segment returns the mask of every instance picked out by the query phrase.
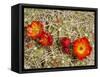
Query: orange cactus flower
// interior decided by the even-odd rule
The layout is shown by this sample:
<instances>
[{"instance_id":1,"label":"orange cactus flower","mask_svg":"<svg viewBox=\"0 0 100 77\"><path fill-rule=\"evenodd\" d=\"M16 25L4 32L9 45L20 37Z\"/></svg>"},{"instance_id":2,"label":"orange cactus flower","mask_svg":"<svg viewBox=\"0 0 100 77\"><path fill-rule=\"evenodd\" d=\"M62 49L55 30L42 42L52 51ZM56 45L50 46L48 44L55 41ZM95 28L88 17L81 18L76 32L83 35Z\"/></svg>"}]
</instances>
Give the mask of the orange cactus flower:
<instances>
[{"instance_id":1,"label":"orange cactus flower","mask_svg":"<svg viewBox=\"0 0 100 77\"><path fill-rule=\"evenodd\" d=\"M52 35L49 35L51 34L43 31L39 37L40 41L39 39L39 43L43 46L51 46L53 42L53 38Z\"/></svg>"},{"instance_id":2,"label":"orange cactus flower","mask_svg":"<svg viewBox=\"0 0 100 77\"><path fill-rule=\"evenodd\" d=\"M27 36L32 37L34 39L38 37L41 33L43 30L43 24L39 21L34 21L31 23L32 24L28 26L27 29Z\"/></svg>"},{"instance_id":3,"label":"orange cactus flower","mask_svg":"<svg viewBox=\"0 0 100 77\"><path fill-rule=\"evenodd\" d=\"M80 60L82 60L87 56L89 56L92 50L92 48L90 44L88 39L85 37L81 38L80 38L74 41L73 44L74 55Z\"/></svg>"}]
</instances>

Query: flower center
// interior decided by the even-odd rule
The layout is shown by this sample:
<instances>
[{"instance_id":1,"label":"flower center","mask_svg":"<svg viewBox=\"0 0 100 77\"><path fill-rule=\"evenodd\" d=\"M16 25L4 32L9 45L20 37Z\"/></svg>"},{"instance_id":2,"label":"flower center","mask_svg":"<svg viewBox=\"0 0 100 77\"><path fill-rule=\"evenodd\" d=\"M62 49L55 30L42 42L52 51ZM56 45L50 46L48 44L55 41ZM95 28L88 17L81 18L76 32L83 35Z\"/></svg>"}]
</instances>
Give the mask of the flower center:
<instances>
[{"instance_id":1,"label":"flower center","mask_svg":"<svg viewBox=\"0 0 100 77\"><path fill-rule=\"evenodd\" d=\"M80 50L83 50L83 47L80 47Z\"/></svg>"},{"instance_id":2,"label":"flower center","mask_svg":"<svg viewBox=\"0 0 100 77\"><path fill-rule=\"evenodd\" d=\"M37 35L41 29L40 28L38 25L36 25L32 27L32 31L34 35Z\"/></svg>"},{"instance_id":3,"label":"flower center","mask_svg":"<svg viewBox=\"0 0 100 77\"><path fill-rule=\"evenodd\" d=\"M79 53L82 54L83 54L85 50L85 46L83 45L79 45L78 50Z\"/></svg>"}]
</instances>

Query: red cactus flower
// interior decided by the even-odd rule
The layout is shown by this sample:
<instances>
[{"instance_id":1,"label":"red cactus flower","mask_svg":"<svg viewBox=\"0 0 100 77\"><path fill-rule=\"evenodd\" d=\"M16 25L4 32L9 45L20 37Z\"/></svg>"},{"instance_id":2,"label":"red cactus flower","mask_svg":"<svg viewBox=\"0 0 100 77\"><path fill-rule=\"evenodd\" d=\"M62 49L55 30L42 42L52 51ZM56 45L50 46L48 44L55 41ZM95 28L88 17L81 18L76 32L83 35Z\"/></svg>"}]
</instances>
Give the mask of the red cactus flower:
<instances>
[{"instance_id":1,"label":"red cactus flower","mask_svg":"<svg viewBox=\"0 0 100 77\"><path fill-rule=\"evenodd\" d=\"M39 21L34 21L31 23L32 24L28 26L27 29L27 36L32 37L34 39L38 37L41 33L43 30L43 24Z\"/></svg>"},{"instance_id":2,"label":"red cactus flower","mask_svg":"<svg viewBox=\"0 0 100 77\"><path fill-rule=\"evenodd\" d=\"M66 37L62 37L60 41L61 45L64 47L69 47L71 43L71 40L70 39Z\"/></svg>"},{"instance_id":3,"label":"red cactus flower","mask_svg":"<svg viewBox=\"0 0 100 77\"><path fill-rule=\"evenodd\" d=\"M60 41L62 48L63 52L69 54L70 53L70 49L71 41L70 39L66 37L62 37Z\"/></svg>"},{"instance_id":4,"label":"red cactus flower","mask_svg":"<svg viewBox=\"0 0 100 77\"><path fill-rule=\"evenodd\" d=\"M74 54L79 60L83 60L86 56L89 56L92 50L92 48L89 41L86 37L82 37L84 38L80 38L74 41L73 44L73 48Z\"/></svg>"},{"instance_id":5,"label":"red cactus flower","mask_svg":"<svg viewBox=\"0 0 100 77\"><path fill-rule=\"evenodd\" d=\"M53 37L50 35L51 34L43 31L39 37L39 43L43 46L51 46L53 42Z\"/></svg>"},{"instance_id":6,"label":"red cactus flower","mask_svg":"<svg viewBox=\"0 0 100 77\"><path fill-rule=\"evenodd\" d=\"M63 52L67 54L70 54L70 48L68 47L62 47Z\"/></svg>"}]
</instances>

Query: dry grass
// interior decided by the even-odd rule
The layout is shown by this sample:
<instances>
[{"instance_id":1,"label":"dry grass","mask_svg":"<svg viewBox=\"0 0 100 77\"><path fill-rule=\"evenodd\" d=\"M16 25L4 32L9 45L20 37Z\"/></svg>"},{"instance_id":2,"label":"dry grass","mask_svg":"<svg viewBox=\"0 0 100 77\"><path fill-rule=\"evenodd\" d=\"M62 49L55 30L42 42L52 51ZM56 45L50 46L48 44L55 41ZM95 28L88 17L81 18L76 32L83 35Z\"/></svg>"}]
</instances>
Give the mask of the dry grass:
<instances>
[{"instance_id":1,"label":"dry grass","mask_svg":"<svg viewBox=\"0 0 100 77\"><path fill-rule=\"evenodd\" d=\"M48 47L41 47L37 44L35 47L34 45L30 48L27 48L27 44L34 44L35 41L31 39L26 36L25 35L24 44L24 68L27 69L45 68L65 67L78 66L83 66L94 65L94 12L82 11L84 12L80 11L62 10L55 10L41 9L37 9L25 8L24 11L24 25L25 27L33 21L43 21L45 25L45 30L49 32L53 35L54 41L52 46ZM71 42L72 41L80 37L87 36L93 48L91 55L86 58L82 61L78 60L78 59L71 56L63 53L60 49L61 49L60 44L59 46L58 41L59 37L65 37L63 36L71 38ZM59 34L58 36L58 32L59 30Z\"/></svg>"}]
</instances>

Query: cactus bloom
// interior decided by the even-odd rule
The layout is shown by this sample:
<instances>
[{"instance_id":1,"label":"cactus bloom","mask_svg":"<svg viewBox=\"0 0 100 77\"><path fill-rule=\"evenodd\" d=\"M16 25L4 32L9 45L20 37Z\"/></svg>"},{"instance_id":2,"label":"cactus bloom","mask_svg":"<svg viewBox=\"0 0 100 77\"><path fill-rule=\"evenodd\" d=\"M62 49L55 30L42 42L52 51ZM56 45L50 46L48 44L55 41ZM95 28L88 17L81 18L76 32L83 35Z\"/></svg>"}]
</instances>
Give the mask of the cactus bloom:
<instances>
[{"instance_id":1,"label":"cactus bloom","mask_svg":"<svg viewBox=\"0 0 100 77\"><path fill-rule=\"evenodd\" d=\"M27 36L32 37L34 39L35 39L40 35L43 30L43 24L39 21L34 21L31 23L32 24L28 26L27 29Z\"/></svg>"},{"instance_id":2,"label":"cactus bloom","mask_svg":"<svg viewBox=\"0 0 100 77\"><path fill-rule=\"evenodd\" d=\"M60 41L60 43L62 47L63 52L69 54L70 52L70 48L71 42L70 38L64 37L62 37Z\"/></svg>"},{"instance_id":3,"label":"cactus bloom","mask_svg":"<svg viewBox=\"0 0 100 77\"><path fill-rule=\"evenodd\" d=\"M81 37L83 38L80 38L74 41L73 44L73 48L74 54L79 60L83 60L86 56L89 56L92 50L92 48L89 41L86 37Z\"/></svg>"},{"instance_id":4,"label":"cactus bloom","mask_svg":"<svg viewBox=\"0 0 100 77\"><path fill-rule=\"evenodd\" d=\"M53 38L51 34L47 32L45 32L43 31L39 37L39 43L43 46L51 46L53 42Z\"/></svg>"}]
</instances>

